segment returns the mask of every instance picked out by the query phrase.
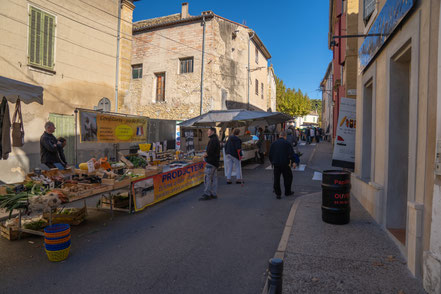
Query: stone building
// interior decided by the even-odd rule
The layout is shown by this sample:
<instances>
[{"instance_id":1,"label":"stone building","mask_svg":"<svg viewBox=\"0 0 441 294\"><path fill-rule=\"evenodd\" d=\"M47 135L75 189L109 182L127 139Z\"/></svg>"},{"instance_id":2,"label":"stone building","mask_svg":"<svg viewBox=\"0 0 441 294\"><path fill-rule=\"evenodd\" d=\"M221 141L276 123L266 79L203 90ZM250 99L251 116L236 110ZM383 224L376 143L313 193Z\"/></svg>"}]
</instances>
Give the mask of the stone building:
<instances>
[{"instance_id":1,"label":"stone building","mask_svg":"<svg viewBox=\"0 0 441 294\"><path fill-rule=\"evenodd\" d=\"M201 15L191 16L188 11L188 3L183 3L181 13L135 22L133 26L132 68L133 72L129 93L124 104L125 111L154 118L184 120L212 110L244 108L267 110L271 104L268 100L271 99L268 82L268 60L272 57L261 40L255 32L246 26L224 18L210 11L204 11Z\"/></svg>"},{"instance_id":2,"label":"stone building","mask_svg":"<svg viewBox=\"0 0 441 294\"><path fill-rule=\"evenodd\" d=\"M322 92L322 127L324 131L326 136L328 136L327 139L331 139L333 132L334 127L333 122L333 114L334 108L333 110L334 105L333 98L333 72L332 68L333 64L332 61L328 66L324 77L320 84L320 89Z\"/></svg>"},{"instance_id":3,"label":"stone building","mask_svg":"<svg viewBox=\"0 0 441 294\"><path fill-rule=\"evenodd\" d=\"M338 116L340 107L341 98L356 98L357 80L357 52L358 46L356 38L344 38L344 36L358 34L358 16L359 7L358 0L349 0L345 1L335 0L330 0L329 35L329 47L333 52L333 85L334 92L333 93L334 110L333 115L333 125L337 125ZM333 130L333 139L336 135L336 127Z\"/></svg>"},{"instance_id":4,"label":"stone building","mask_svg":"<svg viewBox=\"0 0 441 294\"><path fill-rule=\"evenodd\" d=\"M268 110L272 111L276 111L276 91L277 93L276 84L276 76L274 72L274 68L271 64L269 68L268 66L268 82L267 80L268 86L268 99L267 97L268 105Z\"/></svg>"},{"instance_id":5,"label":"stone building","mask_svg":"<svg viewBox=\"0 0 441 294\"><path fill-rule=\"evenodd\" d=\"M441 256L440 171L435 170L435 160L441 161L441 142L436 153L436 139L441 139L440 124L440 47L439 43L440 23L440 1L380 0L359 0L361 11L359 15L358 30L361 34L382 34L382 37L374 36L358 39L359 55L359 73L357 81L357 124L355 162L355 171L352 177L352 193L384 228L400 249L407 260L408 267L415 276L424 280L424 286L429 293L441 293Z\"/></svg>"},{"instance_id":6,"label":"stone building","mask_svg":"<svg viewBox=\"0 0 441 294\"><path fill-rule=\"evenodd\" d=\"M14 148L7 161L1 161L0 182L16 182L21 180L26 172L40 165L40 154L39 139L44 130L44 123L49 120L56 122L56 135L66 137L68 142L65 152L69 163L73 162L75 127L74 112L75 108L115 110L116 89L119 84L119 96L121 100L131 81L123 78L131 75L131 65L130 61L133 1L123 0L113 0L71 1L64 0L52 1L35 0L31 2L24 0L1 0L0 30L3 36L0 42L0 76L26 83L43 87L43 105L34 103L22 105L25 135L25 146L20 148ZM119 69L116 72L119 2L121 6ZM100 152L109 146L100 145L100 149L86 144L81 144L81 148Z\"/></svg>"}]
</instances>

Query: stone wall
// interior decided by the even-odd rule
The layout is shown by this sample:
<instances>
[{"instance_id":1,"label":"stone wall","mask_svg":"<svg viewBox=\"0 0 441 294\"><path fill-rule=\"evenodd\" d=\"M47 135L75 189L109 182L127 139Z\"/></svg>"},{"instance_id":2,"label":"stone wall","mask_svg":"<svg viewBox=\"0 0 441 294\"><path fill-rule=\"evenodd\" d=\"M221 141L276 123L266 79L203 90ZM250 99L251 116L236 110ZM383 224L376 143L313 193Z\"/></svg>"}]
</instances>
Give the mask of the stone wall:
<instances>
[{"instance_id":1,"label":"stone wall","mask_svg":"<svg viewBox=\"0 0 441 294\"><path fill-rule=\"evenodd\" d=\"M147 30L133 33L132 64L143 64L143 75L141 79L132 80L124 105L124 111L135 114L143 115L153 118L183 120L199 115L200 109L202 46L203 27L200 20L192 23L179 24L162 28ZM246 105L248 101L248 56L249 28L215 16L206 20L204 70L204 90L202 112L213 110L225 109L228 102L236 102ZM255 45L251 40L250 45L250 104L261 109L267 110L268 89L267 76L267 60L259 50L259 64L255 64ZM156 73L165 72L166 79L165 86L165 102L159 102L156 98ZM180 58L192 57L194 61L194 69L192 73L180 73ZM259 79L259 95L255 94L255 79ZM264 89L262 98L262 84Z\"/></svg>"}]
</instances>

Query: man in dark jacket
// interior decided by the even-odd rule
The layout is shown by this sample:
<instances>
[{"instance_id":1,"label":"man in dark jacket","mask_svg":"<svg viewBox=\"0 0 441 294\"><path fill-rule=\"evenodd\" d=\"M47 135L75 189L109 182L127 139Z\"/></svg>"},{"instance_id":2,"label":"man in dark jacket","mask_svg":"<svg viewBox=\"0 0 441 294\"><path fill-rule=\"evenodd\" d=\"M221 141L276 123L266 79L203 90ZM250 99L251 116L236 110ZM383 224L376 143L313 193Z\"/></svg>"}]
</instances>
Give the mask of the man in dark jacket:
<instances>
[{"instance_id":1,"label":"man in dark jacket","mask_svg":"<svg viewBox=\"0 0 441 294\"><path fill-rule=\"evenodd\" d=\"M229 137L227 142L225 146L225 151L226 157L224 160L226 170L227 178L227 184L231 184L231 175L234 166L236 173L236 183L241 185L242 181L241 167L242 147L242 141L237 137L240 133L240 129L234 129L233 134Z\"/></svg>"},{"instance_id":2,"label":"man in dark jacket","mask_svg":"<svg viewBox=\"0 0 441 294\"><path fill-rule=\"evenodd\" d=\"M55 163L61 163L61 161L58 152L58 143L56 138L53 134L56 130L54 123L50 122L46 122L45 127L45 131L40 139L40 147L41 163L44 164L50 168L56 168Z\"/></svg>"},{"instance_id":3,"label":"man in dark jacket","mask_svg":"<svg viewBox=\"0 0 441 294\"><path fill-rule=\"evenodd\" d=\"M291 162L294 162L294 154L292 146L286 139L286 132L282 131L278 140L273 143L270 148L269 158L271 163L274 167L274 191L277 195L277 199L280 199L281 197L280 176L283 175L284 181L285 191L285 195L288 196L295 194L291 190L293 176L291 168Z\"/></svg>"},{"instance_id":4,"label":"man in dark jacket","mask_svg":"<svg viewBox=\"0 0 441 294\"><path fill-rule=\"evenodd\" d=\"M208 200L217 198L217 186L218 182L217 175L217 168L219 167L220 155L220 143L217 135L216 134L216 129L212 127L208 131L208 135L210 139L207 146L206 152L204 155L206 163L205 170L205 175L204 182L205 186L204 191L204 195L198 200Z\"/></svg>"}]
</instances>

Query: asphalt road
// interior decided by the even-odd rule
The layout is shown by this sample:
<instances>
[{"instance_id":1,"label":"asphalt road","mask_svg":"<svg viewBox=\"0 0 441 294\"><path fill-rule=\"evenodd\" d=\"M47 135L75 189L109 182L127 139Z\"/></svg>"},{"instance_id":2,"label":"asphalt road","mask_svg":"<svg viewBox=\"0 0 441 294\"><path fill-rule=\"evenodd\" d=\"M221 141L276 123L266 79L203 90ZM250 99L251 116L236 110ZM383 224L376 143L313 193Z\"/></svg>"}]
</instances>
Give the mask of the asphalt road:
<instances>
[{"instance_id":1,"label":"asphalt road","mask_svg":"<svg viewBox=\"0 0 441 294\"><path fill-rule=\"evenodd\" d=\"M264 285L268 259L272 257L277 248L286 220L295 196L320 191L320 182L311 180L313 171L307 168L305 172L294 172L294 197L287 197L277 200L272 192L272 171L264 169L269 163L251 170L244 169L245 185L226 185L223 172L219 172L220 177L219 196L218 200L198 201L202 193L202 185L182 193L143 211L132 215L117 212L113 221L107 213L93 211L85 223L72 229L72 249L68 259L60 263L52 263L47 260L42 245L42 238L34 237L12 242L0 239L0 293L200 293L260 293ZM315 146L301 146L302 160L305 164Z\"/></svg>"}]
</instances>

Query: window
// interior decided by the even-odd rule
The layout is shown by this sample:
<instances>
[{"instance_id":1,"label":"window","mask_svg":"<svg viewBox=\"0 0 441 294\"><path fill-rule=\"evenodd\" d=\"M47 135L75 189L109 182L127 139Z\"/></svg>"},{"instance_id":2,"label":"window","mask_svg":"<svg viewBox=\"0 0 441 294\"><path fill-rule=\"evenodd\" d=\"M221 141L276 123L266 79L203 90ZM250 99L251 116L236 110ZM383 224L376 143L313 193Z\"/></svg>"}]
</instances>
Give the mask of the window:
<instances>
[{"instance_id":1,"label":"window","mask_svg":"<svg viewBox=\"0 0 441 294\"><path fill-rule=\"evenodd\" d=\"M259 83L257 79L255 81L255 89L256 95L259 95Z\"/></svg>"},{"instance_id":2,"label":"window","mask_svg":"<svg viewBox=\"0 0 441 294\"><path fill-rule=\"evenodd\" d=\"M111 110L111 103L109 99L105 97L100 100L96 109L99 110L110 112Z\"/></svg>"},{"instance_id":3,"label":"window","mask_svg":"<svg viewBox=\"0 0 441 294\"><path fill-rule=\"evenodd\" d=\"M261 85L261 98L264 99L264 86L262 82Z\"/></svg>"},{"instance_id":4,"label":"window","mask_svg":"<svg viewBox=\"0 0 441 294\"><path fill-rule=\"evenodd\" d=\"M257 46L255 48L255 61L258 65L259 61L258 63L259 52Z\"/></svg>"},{"instance_id":5,"label":"window","mask_svg":"<svg viewBox=\"0 0 441 294\"><path fill-rule=\"evenodd\" d=\"M184 58L178 60L180 60L180 72L181 74L188 73L192 73L193 71L193 66L194 58L192 57L188 58Z\"/></svg>"},{"instance_id":6,"label":"window","mask_svg":"<svg viewBox=\"0 0 441 294\"><path fill-rule=\"evenodd\" d=\"M165 72L161 73L159 73L155 74L156 78L156 100L157 102L161 102L165 101Z\"/></svg>"},{"instance_id":7,"label":"window","mask_svg":"<svg viewBox=\"0 0 441 294\"><path fill-rule=\"evenodd\" d=\"M141 79L142 77L142 69L143 65L142 64L138 64L136 65L132 65L132 78L135 79Z\"/></svg>"},{"instance_id":8,"label":"window","mask_svg":"<svg viewBox=\"0 0 441 294\"><path fill-rule=\"evenodd\" d=\"M54 66L54 48L55 26L55 17L34 7L30 6L29 25L29 53L28 60L30 65L52 70Z\"/></svg>"},{"instance_id":9,"label":"window","mask_svg":"<svg viewBox=\"0 0 441 294\"><path fill-rule=\"evenodd\" d=\"M376 4L376 0L364 0L363 3L364 6L363 17L366 22L370 17L374 11L375 9Z\"/></svg>"}]
</instances>

